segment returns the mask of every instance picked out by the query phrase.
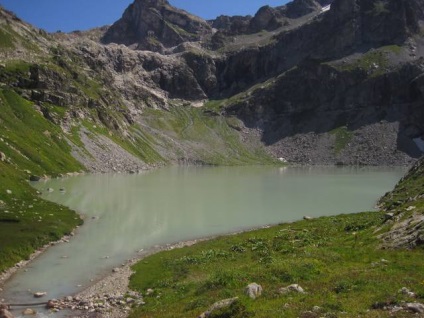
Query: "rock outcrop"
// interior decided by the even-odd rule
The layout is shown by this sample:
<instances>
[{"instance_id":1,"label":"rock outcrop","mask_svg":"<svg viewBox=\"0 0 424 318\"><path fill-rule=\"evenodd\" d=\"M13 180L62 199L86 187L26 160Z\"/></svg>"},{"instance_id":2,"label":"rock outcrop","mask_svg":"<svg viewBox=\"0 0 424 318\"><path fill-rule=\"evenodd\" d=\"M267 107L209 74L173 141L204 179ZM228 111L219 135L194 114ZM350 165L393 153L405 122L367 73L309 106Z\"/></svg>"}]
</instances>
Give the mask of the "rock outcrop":
<instances>
[{"instance_id":1,"label":"rock outcrop","mask_svg":"<svg viewBox=\"0 0 424 318\"><path fill-rule=\"evenodd\" d=\"M392 229L379 236L382 242L382 248L405 248L410 249L424 245L424 215L422 206L424 201L424 157L422 157L408 172L399 182L396 186L394 190L388 193L380 199L379 204L380 209L381 209L391 216L385 220L385 224ZM409 293L409 290L401 290L401 292Z\"/></svg>"},{"instance_id":2,"label":"rock outcrop","mask_svg":"<svg viewBox=\"0 0 424 318\"><path fill-rule=\"evenodd\" d=\"M138 49L145 49L155 51L163 51L164 48L172 47L185 42L198 41L212 32L211 28L207 22L184 11L174 8L165 0L137 0L130 5L124 13L121 19L111 26L102 38L102 43L112 43L123 44Z\"/></svg>"}]
</instances>

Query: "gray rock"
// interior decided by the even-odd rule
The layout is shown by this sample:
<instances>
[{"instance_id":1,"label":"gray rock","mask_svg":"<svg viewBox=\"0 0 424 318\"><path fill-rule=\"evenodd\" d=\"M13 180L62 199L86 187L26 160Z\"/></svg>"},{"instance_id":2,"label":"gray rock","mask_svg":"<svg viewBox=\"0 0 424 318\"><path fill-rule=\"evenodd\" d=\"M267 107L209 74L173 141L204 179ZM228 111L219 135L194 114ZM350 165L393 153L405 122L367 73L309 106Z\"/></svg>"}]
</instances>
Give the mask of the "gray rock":
<instances>
[{"instance_id":1,"label":"gray rock","mask_svg":"<svg viewBox=\"0 0 424 318\"><path fill-rule=\"evenodd\" d=\"M0 311L0 318L14 318L14 315L9 311L5 308L1 308Z\"/></svg>"},{"instance_id":2,"label":"gray rock","mask_svg":"<svg viewBox=\"0 0 424 318\"><path fill-rule=\"evenodd\" d=\"M35 316L37 313L34 309L28 308L22 311L22 315L27 316Z\"/></svg>"},{"instance_id":3,"label":"gray rock","mask_svg":"<svg viewBox=\"0 0 424 318\"><path fill-rule=\"evenodd\" d=\"M389 213L385 213L384 218L386 221L389 220L393 219L395 215L394 213L390 212Z\"/></svg>"},{"instance_id":4,"label":"gray rock","mask_svg":"<svg viewBox=\"0 0 424 318\"><path fill-rule=\"evenodd\" d=\"M295 292L303 294L305 294L305 292L303 288L299 285L297 284L293 284L286 287L283 287L279 289L279 293L282 294L287 294L291 292Z\"/></svg>"},{"instance_id":5,"label":"gray rock","mask_svg":"<svg viewBox=\"0 0 424 318\"><path fill-rule=\"evenodd\" d=\"M213 311L214 311L225 308L230 306L234 303L238 301L238 297L234 297L236 298L231 298L222 300L217 302L210 306L208 310L197 317L200 318L205 318L211 315Z\"/></svg>"},{"instance_id":6,"label":"gray rock","mask_svg":"<svg viewBox=\"0 0 424 318\"><path fill-rule=\"evenodd\" d=\"M41 298L47 295L47 292L36 292L32 295L36 298Z\"/></svg>"},{"instance_id":7,"label":"gray rock","mask_svg":"<svg viewBox=\"0 0 424 318\"><path fill-rule=\"evenodd\" d=\"M415 313L424 313L424 304L418 303L407 303L405 306L406 309L411 311Z\"/></svg>"},{"instance_id":8,"label":"gray rock","mask_svg":"<svg viewBox=\"0 0 424 318\"><path fill-rule=\"evenodd\" d=\"M4 161L8 160L7 159L6 155L2 152L0 152L0 161L4 162Z\"/></svg>"},{"instance_id":9,"label":"gray rock","mask_svg":"<svg viewBox=\"0 0 424 318\"><path fill-rule=\"evenodd\" d=\"M32 175L31 175L29 179L31 180L29 181L37 182L41 180L41 177L40 176Z\"/></svg>"},{"instance_id":10,"label":"gray rock","mask_svg":"<svg viewBox=\"0 0 424 318\"><path fill-rule=\"evenodd\" d=\"M416 294L408 289L409 288L404 287L402 288L397 292L400 293L409 297L415 298L416 296Z\"/></svg>"},{"instance_id":11,"label":"gray rock","mask_svg":"<svg viewBox=\"0 0 424 318\"><path fill-rule=\"evenodd\" d=\"M263 290L262 286L256 283L250 283L245 289L245 294L247 294L251 299L255 299L260 296L261 296Z\"/></svg>"},{"instance_id":12,"label":"gray rock","mask_svg":"<svg viewBox=\"0 0 424 318\"><path fill-rule=\"evenodd\" d=\"M165 0L136 0L133 4L128 7L121 19L114 23L105 34L101 40L105 43L116 43L123 44L141 49L145 49L162 52L165 47L172 47L187 41L198 41L203 36L212 33L212 29L207 22L184 11L173 7Z\"/></svg>"}]
</instances>

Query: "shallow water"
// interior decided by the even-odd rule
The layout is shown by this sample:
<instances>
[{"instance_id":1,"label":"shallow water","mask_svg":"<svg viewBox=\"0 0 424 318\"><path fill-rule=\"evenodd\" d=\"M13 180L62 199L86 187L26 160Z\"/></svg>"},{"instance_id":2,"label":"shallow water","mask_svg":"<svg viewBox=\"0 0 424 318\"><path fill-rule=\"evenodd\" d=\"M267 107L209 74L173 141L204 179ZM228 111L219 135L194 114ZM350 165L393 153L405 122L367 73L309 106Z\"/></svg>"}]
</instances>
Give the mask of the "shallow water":
<instances>
[{"instance_id":1,"label":"shallow water","mask_svg":"<svg viewBox=\"0 0 424 318\"><path fill-rule=\"evenodd\" d=\"M73 294L90 285L90 281L98 279L126 260L137 255L138 251L158 245L236 231L244 229L300 219L305 215L313 217L372 210L378 198L393 187L405 172L402 168L305 167L171 167L136 175L111 174L78 176L35 183L34 187L43 192L43 198L65 205L81 213L85 219L85 223L69 243L58 244L47 251L9 281L1 298L14 303L35 302L31 292L48 291L47 299L58 298ZM48 187L55 189L51 194L45 191ZM64 188L66 192L60 193L59 188Z\"/></svg>"}]
</instances>

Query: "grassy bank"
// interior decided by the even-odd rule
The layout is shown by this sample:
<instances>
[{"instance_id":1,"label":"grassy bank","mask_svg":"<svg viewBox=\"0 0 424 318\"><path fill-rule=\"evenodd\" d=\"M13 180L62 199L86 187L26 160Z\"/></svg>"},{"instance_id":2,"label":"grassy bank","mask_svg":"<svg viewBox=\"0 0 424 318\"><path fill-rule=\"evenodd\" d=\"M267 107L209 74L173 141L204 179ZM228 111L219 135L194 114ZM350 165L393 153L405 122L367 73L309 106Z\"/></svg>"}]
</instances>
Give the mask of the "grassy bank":
<instances>
[{"instance_id":1,"label":"grassy bank","mask_svg":"<svg viewBox=\"0 0 424 318\"><path fill-rule=\"evenodd\" d=\"M40 199L35 190L28 184L26 173L20 173L12 167L0 162L0 272L5 270L22 260L28 259L31 254L39 248L48 243L59 239L63 236L70 233L76 226L82 224L81 220L75 212L65 207Z\"/></svg>"},{"instance_id":2,"label":"grassy bank","mask_svg":"<svg viewBox=\"0 0 424 318\"><path fill-rule=\"evenodd\" d=\"M382 249L377 236L387 231L394 224L385 220L384 212L367 212L358 214L334 216L302 221L215 239L184 248L159 253L149 257L134 266L135 273L131 279L130 288L145 293L149 288L155 291L145 297L146 305L135 309L130 317L196 317L207 310L212 304L223 299L239 297L238 302L229 308L220 311L209 317L393 317L384 307L400 306L405 302L424 302L424 266L422 245L413 250L399 250ZM413 173L400 182L387 204L409 192L424 191L417 186L424 180L424 173ZM254 281L263 287L263 294L254 301L244 294L245 287ZM305 294L293 292L286 294L279 292L280 288L297 283L305 290ZM398 292L403 286L416 293L416 298ZM416 315L403 310L396 313L396 317L411 317ZM415 213L422 214L424 209L420 202L416 202Z\"/></svg>"},{"instance_id":3,"label":"grassy bank","mask_svg":"<svg viewBox=\"0 0 424 318\"><path fill-rule=\"evenodd\" d=\"M22 259L26 259L38 248L71 232L81 221L76 213L64 207L40 199L37 193L29 184L30 175L55 175L71 171L79 171L82 167L70 154L71 149L65 140L60 128L48 121L35 109L33 104L20 97L14 92L10 90L0 90L0 150L2 157L0 164L0 271L7 269Z\"/></svg>"}]
</instances>

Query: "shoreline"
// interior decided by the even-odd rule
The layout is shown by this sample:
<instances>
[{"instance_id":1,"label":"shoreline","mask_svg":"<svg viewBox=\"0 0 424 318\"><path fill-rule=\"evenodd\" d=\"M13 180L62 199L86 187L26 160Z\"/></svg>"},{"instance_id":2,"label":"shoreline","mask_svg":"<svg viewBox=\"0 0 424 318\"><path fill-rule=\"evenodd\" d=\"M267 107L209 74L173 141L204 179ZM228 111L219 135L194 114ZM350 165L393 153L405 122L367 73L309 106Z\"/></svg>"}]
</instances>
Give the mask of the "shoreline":
<instances>
[{"instance_id":1,"label":"shoreline","mask_svg":"<svg viewBox=\"0 0 424 318\"><path fill-rule=\"evenodd\" d=\"M133 265L154 254L164 251L191 246L201 242L211 240L218 237L226 235L235 235L246 232L267 228L280 224L276 223L256 227L240 229L233 232L223 233L215 235L160 245L156 245L144 250L140 250L136 255L119 266L112 269L109 273L105 273L104 276L93 282L83 290L62 299L46 299L46 303L52 300L58 305L51 308L54 312L60 313L60 317L92 318L100 313L90 306L78 306L82 304L93 304L94 301L105 295L110 295L115 299L123 299L124 296L131 293L129 286L130 277L134 272L130 269ZM30 256L28 260L23 260L0 275L0 293L4 291L4 286L19 270L23 269L45 252L51 247L61 243L68 243L71 238L78 233L72 232L72 235L67 235L57 241L51 242L36 251ZM126 318L130 312L130 308L117 301L117 304L109 306L107 311L100 311L101 317L110 318ZM138 296L138 305L144 305L142 294Z\"/></svg>"},{"instance_id":2,"label":"shoreline","mask_svg":"<svg viewBox=\"0 0 424 318\"><path fill-rule=\"evenodd\" d=\"M105 273L99 279L92 282L83 290L74 294L72 297L86 299L102 294L111 294L118 290L124 294L129 291L128 285L130 276L132 275L131 266L149 256L162 251L194 245L199 242L210 240L220 236L234 235L259 229L271 227L281 223L274 223L261 226L242 228L237 229L233 232L223 233L212 236L166 244L153 246L141 252L137 252L132 258L121 265L118 265L118 272L111 271ZM0 294L4 291L4 286L19 270L23 269L40 255L48 250L48 248L60 243L67 243L74 235L78 235L77 230L80 226L77 226L70 235L65 236L58 240L48 243L31 254L27 260L23 260L13 266L4 272L0 274ZM111 316L107 315L103 317L117 317L115 318L127 317L127 313L124 314L122 308L115 308L111 311L116 313ZM72 317L87 317L87 311L81 311L81 316L72 315ZM84 214L77 213L82 219ZM292 223L293 221L283 223Z\"/></svg>"},{"instance_id":3,"label":"shoreline","mask_svg":"<svg viewBox=\"0 0 424 318\"><path fill-rule=\"evenodd\" d=\"M137 253L138 255L124 263L119 267L114 269L108 274L91 285L82 291L72 297L80 302L86 302L103 295L109 295L114 294L125 295L130 292L129 286L130 276L134 273L131 269L132 266L149 256L164 251L191 246L200 242L212 239L217 236L210 237L177 242L177 243L155 246ZM102 313L101 317L114 318L126 318L129 313L128 307L124 308L118 306L110 308L110 311ZM67 312L73 313L69 316L65 314L65 317L72 317L89 318L91 313L86 310L80 310L70 311L68 308ZM141 299L142 304L142 295L140 295Z\"/></svg>"},{"instance_id":4,"label":"shoreline","mask_svg":"<svg viewBox=\"0 0 424 318\"><path fill-rule=\"evenodd\" d=\"M61 243L66 243L76 234L73 232L79 228L79 226L77 226L70 235L66 235L57 241L53 241L45 245L38 249L30 255L28 259L22 260L0 274L0 293L4 291L4 287L8 280L12 278L20 269L24 269L33 261L45 252L51 247ZM1 304L1 298L0 301Z\"/></svg>"}]
</instances>

